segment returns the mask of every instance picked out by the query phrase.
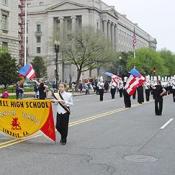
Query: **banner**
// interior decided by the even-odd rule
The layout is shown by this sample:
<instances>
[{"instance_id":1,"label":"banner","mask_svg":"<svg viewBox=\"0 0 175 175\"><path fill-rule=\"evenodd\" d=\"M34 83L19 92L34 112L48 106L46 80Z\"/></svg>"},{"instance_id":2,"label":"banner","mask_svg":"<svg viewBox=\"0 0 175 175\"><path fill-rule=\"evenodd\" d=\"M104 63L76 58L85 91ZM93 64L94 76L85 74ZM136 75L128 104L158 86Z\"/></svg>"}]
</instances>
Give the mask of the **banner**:
<instances>
[{"instance_id":1,"label":"banner","mask_svg":"<svg viewBox=\"0 0 175 175\"><path fill-rule=\"evenodd\" d=\"M54 123L53 119L52 106L50 101L42 100L18 100L0 99L0 131L10 136L17 138L22 138L30 136L40 130L51 139L54 141L56 140L55 133Z\"/></svg>"}]
</instances>

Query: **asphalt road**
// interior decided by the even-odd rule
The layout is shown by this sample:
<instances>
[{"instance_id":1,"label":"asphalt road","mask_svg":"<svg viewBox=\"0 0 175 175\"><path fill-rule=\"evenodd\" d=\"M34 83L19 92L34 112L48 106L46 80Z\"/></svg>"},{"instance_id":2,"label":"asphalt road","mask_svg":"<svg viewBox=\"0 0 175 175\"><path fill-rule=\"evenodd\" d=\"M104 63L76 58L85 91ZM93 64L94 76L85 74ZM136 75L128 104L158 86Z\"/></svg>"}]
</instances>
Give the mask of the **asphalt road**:
<instances>
[{"instance_id":1,"label":"asphalt road","mask_svg":"<svg viewBox=\"0 0 175 175\"><path fill-rule=\"evenodd\" d=\"M132 102L133 106L131 109L127 109L123 108L123 100L118 97L114 100L111 99L109 94L105 94L104 102L99 102L99 96L94 95L75 97L74 100L74 105L72 108L71 120L70 124L68 142L66 146L63 146L58 143L52 143L43 136L39 136L30 140L24 142L13 144L3 144L6 139L2 134L0 137L0 175L58 175L175 175L175 115L175 103L172 102L172 97L170 96L164 98L164 108L162 116L155 116L154 111L154 103L152 102L146 103L142 105L138 105L136 100ZM59 136L57 133L57 137L59 140Z\"/></svg>"}]
</instances>

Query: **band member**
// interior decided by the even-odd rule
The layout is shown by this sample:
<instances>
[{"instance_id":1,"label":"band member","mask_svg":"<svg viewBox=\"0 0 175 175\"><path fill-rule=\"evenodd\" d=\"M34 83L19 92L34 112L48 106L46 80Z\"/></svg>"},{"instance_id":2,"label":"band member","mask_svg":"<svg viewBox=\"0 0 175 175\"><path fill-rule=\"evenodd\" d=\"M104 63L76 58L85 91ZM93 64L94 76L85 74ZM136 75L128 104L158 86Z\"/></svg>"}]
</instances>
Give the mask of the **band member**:
<instances>
[{"instance_id":1,"label":"band member","mask_svg":"<svg viewBox=\"0 0 175 175\"><path fill-rule=\"evenodd\" d=\"M137 89L138 99L138 103L140 104L144 103L144 99L143 86L139 86Z\"/></svg>"},{"instance_id":2,"label":"band member","mask_svg":"<svg viewBox=\"0 0 175 175\"><path fill-rule=\"evenodd\" d=\"M152 87L154 95L155 103L155 114L158 115L162 115L163 105L163 95L167 94L166 93L166 90L162 87L161 83L158 79L157 84L157 85L153 87Z\"/></svg>"},{"instance_id":3,"label":"band member","mask_svg":"<svg viewBox=\"0 0 175 175\"><path fill-rule=\"evenodd\" d=\"M113 81L111 81L110 86L110 90L112 99L116 98L115 97L116 89L116 83Z\"/></svg>"},{"instance_id":4,"label":"band member","mask_svg":"<svg viewBox=\"0 0 175 175\"><path fill-rule=\"evenodd\" d=\"M103 101L104 89L104 85L103 78L101 76L100 80L97 85L99 90L100 100L101 101Z\"/></svg>"},{"instance_id":5,"label":"band member","mask_svg":"<svg viewBox=\"0 0 175 175\"><path fill-rule=\"evenodd\" d=\"M125 108L130 108L131 106L131 101L130 96L127 92L125 88L123 91L124 98Z\"/></svg>"},{"instance_id":6,"label":"band member","mask_svg":"<svg viewBox=\"0 0 175 175\"><path fill-rule=\"evenodd\" d=\"M56 128L59 133L60 133L61 137L60 144L65 145L67 143L68 129L69 122L70 110L70 106L74 104L73 103L72 94L67 92L66 91L66 84L62 83L60 83L59 86L58 93L54 93L53 95L55 99L52 101L57 104L57 113Z\"/></svg>"},{"instance_id":7,"label":"band member","mask_svg":"<svg viewBox=\"0 0 175 175\"><path fill-rule=\"evenodd\" d=\"M172 83L172 88L173 100L175 103L175 78L173 78Z\"/></svg>"},{"instance_id":8,"label":"band member","mask_svg":"<svg viewBox=\"0 0 175 175\"><path fill-rule=\"evenodd\" d=\"M144 85L145 87L145 88L146 101L148 101L150 100L150 92L151 92L150 88L150 84L147 80Z\"/></svg>"},{"instance_id":9,"label":"band member","mask_svg":"<svg viewBox=\"0 0 175 175\"><path fill-rule=\"evenodd\" d=\"M119 93L121 99L123 95L123 81L121 80L118 85Z\"/></svg>"}]
</instances>

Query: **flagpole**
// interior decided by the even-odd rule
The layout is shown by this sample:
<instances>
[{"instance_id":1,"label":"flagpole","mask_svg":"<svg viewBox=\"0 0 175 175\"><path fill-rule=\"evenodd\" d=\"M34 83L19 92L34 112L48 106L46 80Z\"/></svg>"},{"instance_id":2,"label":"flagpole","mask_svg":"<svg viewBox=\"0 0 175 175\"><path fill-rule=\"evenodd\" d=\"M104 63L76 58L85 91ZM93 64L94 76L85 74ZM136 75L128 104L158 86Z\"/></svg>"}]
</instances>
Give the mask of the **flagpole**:
<instances>
[{"instance_id":1,"label":"flagpole","mask_svg":"<svg viewBox=\"0 0 175 175\"><path fill-rule=\"evenodd\" d=\"M27 0L25 0L25 41L24 45L25 43L24 47L25 51L24 49L24 65L28 64L27 63Z\"/></svg>"},{"instance_id":2,"label":"flagpole","mask_svg":"<svg viewBox=\"0 0 175 175\"><path fill-rule=\"evenodd\" d=\"M136 42L137 44L136 35L135 26L134 26L133 39L132 43L133 41L132 45L133 43L133 48L134 60L136 57Z\"/></svg>"}]
</instances>

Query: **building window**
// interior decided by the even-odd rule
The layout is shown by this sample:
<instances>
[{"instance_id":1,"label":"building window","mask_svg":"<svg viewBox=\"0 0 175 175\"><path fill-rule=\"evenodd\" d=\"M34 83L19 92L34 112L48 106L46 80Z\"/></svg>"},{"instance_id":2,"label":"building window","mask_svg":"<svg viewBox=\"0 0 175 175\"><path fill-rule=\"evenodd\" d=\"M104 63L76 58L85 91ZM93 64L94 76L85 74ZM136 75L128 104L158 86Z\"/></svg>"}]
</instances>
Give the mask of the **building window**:
<instances>
[{"instance_id":1,"label":"building window","mask_svg":"<svg viewBox=\"0 0 175 175\"><path fill-rule=\"evenodd\" d=\"M37 30L36 28L37 32L41 32L41 24L37 24Z\"/></svg>"},{"instance_id":2,"label":"building window","mask_svg":"<svg viewBox=\"0 0 175 175\"><path fill-rule=\"evenodd\" d=\"M2 27L2 31L5 33L9 32L8 31L8 12L2 12L1 20L2 24L1 22Z\"/></svg>"},{"instance_id":3,"label":"building window","mask_svg":"<svg viewBox=\"0 0 175 175\"><path fill-rule=\"evenodd\" d=\"M42 5L44 5L44 2L39 2L40 7Z\"/></svg>"},{"instance_id":4,"label":"building window","mask_svg":"<svg viewBox=\"0 0 175 175\"><path fill-rule=\"evenodd\" d=\"M37 43L41 43L41 36L38 36L36 37Z\"/></svg>"},{"instance_id":5,"label":"building window","mask_svg":"<svg viewBox=\"0 0 175 175\"><path fill-rule=\"evenodd\" d=\"M37 52L38 54L41 53L41 47L37 47Z\"/></svg>"},{"instance_id":6,"label":"building window","mask_svg":"<svg viewBox=\"0 0 175 175\"><path fill-rule=\"evenodd\" d=\"M8 42L2 42L2 47L3 49L7 49L8 51Z\"/></svg>"},{"instance_id":7,"label":"building window","mask_svg":"<svg viewBox=\"0 0 175 175\"><path fill-rule=\"evenodd\" d=\"M7 6L8 4L8 0L2 0L2 4Z\"/></svg>"}]
</instances>

